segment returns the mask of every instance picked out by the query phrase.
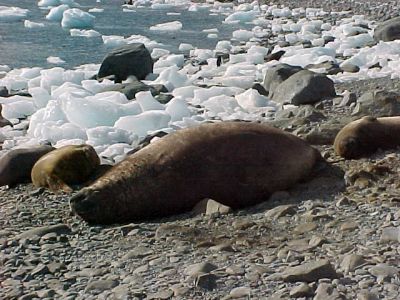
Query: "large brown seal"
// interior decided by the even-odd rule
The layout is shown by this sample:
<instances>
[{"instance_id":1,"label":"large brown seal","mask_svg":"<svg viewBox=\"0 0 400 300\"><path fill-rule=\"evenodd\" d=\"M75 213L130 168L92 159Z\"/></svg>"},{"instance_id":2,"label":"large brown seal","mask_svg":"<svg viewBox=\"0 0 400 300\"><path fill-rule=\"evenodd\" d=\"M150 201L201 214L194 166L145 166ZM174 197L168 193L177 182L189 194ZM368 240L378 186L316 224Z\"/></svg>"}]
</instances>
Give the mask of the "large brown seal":
<instances>
[{"instance_id":1,"label":"large brown seal","mask_svg":"<svg viewBox=\"0 0 400 300\"><path fill-rule=\"evenodd\" d=\"M21 183L29 182L31 178L31 172L34 164L43 156L56 148L46 145L41 145L28 148L11 150L0 158L0 186L8 185L10 187L15 185Z\"/></svg>"},{"instance_id":2,"label":"large brown seal","mask_svg":"<svg viewBox=\"0 0 400 300\"><path fill-rule=\"evenodd\" d=\"M386 117L378 118L367 116L352 122L343 127L337 135L334 142L334 147L336 154L348 159L358 158L372 154L378 149L392 149L400 145L400 117Z\"/></svg>"},{"instance_id":3,"label":"large brown seal","mask_svg":"<svg viewBox=\"0 0 400 300\"><path fill-rule=\"evenodd\" d=\"M106 173L90 186L83 189L70 199L70 208L77 214L90 223L106 224L132 221L176 214L190 209L203 198L210 198L236 209L266 200L269 195L275 191L286 189L307 176L320 156L319 152L295 136L272 127L256 123L232 122L213 123L181 130L166 136L135 153L129 156Z\"/></svg>"},{"instance_id":4,"label":"large brown seal","mask_svg":"<svg viewBox=\"0 0 400 300\"><path fill-rule=\"evenodd\" d=\"M63 190L67 192L73 191L69 185L81 184L88 180L100 165L100 159L92 146L88 145L68 145L55 150L47 154L38 160L32 169L31 176L33 184L38 187L47 187L53 191Z\"/></svg>"}]
</instances>

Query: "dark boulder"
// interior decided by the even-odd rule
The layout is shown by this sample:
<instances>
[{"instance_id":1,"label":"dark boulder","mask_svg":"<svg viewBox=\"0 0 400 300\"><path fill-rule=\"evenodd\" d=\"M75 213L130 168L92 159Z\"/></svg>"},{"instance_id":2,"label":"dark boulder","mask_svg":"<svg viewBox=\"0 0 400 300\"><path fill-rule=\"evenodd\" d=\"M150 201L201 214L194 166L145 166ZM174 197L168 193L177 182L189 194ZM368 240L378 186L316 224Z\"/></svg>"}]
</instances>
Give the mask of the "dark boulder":
<instances>
[{"instance_id":1,"label":"dark boulder","mask_svg":"<svg viewBox=\"0 0 400 300\"><path fill-rule=\"evenodd\" d=\"M102 78L111 75L115 75L116 82L120 82L133 75L139 80L144 79L148 74L153 72L153 61L149 52L142 43L133 43L116 48L106 55L102 63L97 77Z\"/></svg>"},{"instance_id":2,"label":"dark boulder","mask_svg":"<svg viewBox=\"0 0 400 300\"><path fill-rule=\"evenodd\" d=\"M303 70L291 76L277 87L272 98L275 101L281 103L288 103L296 105L307 104L312 104L320 101L326 98L335 96L336 95L333 81L325 75L312 72L308 70Z\"/></svg>"},{"instance_id":3,"label":"dark boulder","mask_svg":"<svg viewBox=\"0 0 400 300\"><path fill-rule=\"evenodd\" d=\"M269 97L273 96L275 90L278 86L280 84L294 74L304 69L298 66L294 66L286 64L278 64L268 69L265 75L264 81L263 84L264 89L269 92Z\"/></svg>"}]
</instances>

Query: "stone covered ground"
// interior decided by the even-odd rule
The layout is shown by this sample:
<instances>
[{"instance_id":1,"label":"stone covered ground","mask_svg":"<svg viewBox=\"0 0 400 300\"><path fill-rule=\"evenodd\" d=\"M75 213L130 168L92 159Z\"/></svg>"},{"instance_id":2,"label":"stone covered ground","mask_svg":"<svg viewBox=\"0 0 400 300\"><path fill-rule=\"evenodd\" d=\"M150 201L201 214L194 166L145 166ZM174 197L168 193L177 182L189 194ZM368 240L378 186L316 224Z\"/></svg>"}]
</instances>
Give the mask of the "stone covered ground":
<instances>
[{"instance_id":1,"label":"stone covered ground","mask_svg":"<svg viewBox=\"0 0 400 300\"><path fill-rule=\"evenodd\" d=\"M319 166L311 180L300 184L288 191L277 192L260 205L243 210L228 213L223 207L210 206L206 214L198 215L191 213L150 222L108 226L89 226L69 213L67 194L56 194L28 185L20 185L12 189L0 188L0 299L254 299L400 299L400 293L400 150L379 152L368 158L345 161L334 155L332 146L317 146L330 140L341 126L351 120L367 114L382 115L400 115L400 96L394 92L399 90L400 82L386 78L336 85L337 92L350 91L353 96L326 100L313 106L308 105L280 113L273 123L306 139L316 145L329 164ZM387 19L396 10L397 1L279 1L280 3L302 5L308 4L331 5L331 9L345 9L350 7L356 13L376 14L376 18ZM379 90L384 92L364 94ZM384 3L376 9L370 9Z\"/></svg>"}]
</instances>

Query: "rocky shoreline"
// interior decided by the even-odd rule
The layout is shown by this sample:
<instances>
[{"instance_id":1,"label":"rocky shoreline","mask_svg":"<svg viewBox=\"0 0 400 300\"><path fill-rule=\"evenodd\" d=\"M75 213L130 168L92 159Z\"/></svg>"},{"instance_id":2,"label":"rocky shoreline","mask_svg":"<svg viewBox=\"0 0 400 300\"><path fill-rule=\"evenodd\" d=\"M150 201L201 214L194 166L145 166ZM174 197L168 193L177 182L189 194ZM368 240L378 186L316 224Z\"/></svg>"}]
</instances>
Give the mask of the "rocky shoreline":
<instances>
[{"instance_id":1,"label":"rocky shoreline","mask_svg":"<svg viewBox=\"0 0 400 300\"><path fill-rule=\"evenodd\" d=\"M374 106L374 100L381 96L383 103L400 103L400 95L373 94L372 99L357 107L357 99L367 92L400 90L399 79L380 78L375 79L335 84L337 94L347 91L355 95L352 101L343 102L342 98L326 100L313 106L307 105L295 109L289 114L283 113L272 123L315 144L329 164L318 169L310 181L296 185L293 189L276 193L257 206L231 212L212 206L206 214L197 215L193 212L156 221L108 226L90 226L70 213L68 205L69 195L63 193L55 194L41 188L36 190L31 184L21 185L11 189L0 187L0 299L266 299L396 299L400 298L400 245L400 150L379 152L368 158L346 161L335 155L332 146L324 145L345 122L369 113L378 115L400 114L400 107ZM298 6L310 3L340 9L355 7L354 13L370 12L377 20L391 16L398 1L374 1L367 4L384 5L383 16L365 3L356 5L354 1L286 1L275 2Z\"/></svg>"}]
</instances>

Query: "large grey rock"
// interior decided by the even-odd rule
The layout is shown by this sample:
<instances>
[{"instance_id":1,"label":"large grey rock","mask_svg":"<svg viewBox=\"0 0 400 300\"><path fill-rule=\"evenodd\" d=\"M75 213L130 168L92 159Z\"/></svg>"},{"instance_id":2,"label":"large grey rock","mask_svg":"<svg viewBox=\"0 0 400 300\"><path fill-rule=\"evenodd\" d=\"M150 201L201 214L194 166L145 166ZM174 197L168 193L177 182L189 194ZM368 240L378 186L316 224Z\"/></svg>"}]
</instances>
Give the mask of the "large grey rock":
<instances>
[{"instance_id":1,"label":"large grey rock","mask_svg":"<svg viewBox=\"0 0 400 300\"><path fill-rule=\"evenodd\" d=\"M153 61L149 52L142 43L133 43L116 48L106 55L102 63L98 74L98 78L102 78L111 75L115 75L116 79L116 82L120 82L130 76L134 76L140 80L144 79L147 75L153 71Z\"/></svg>"},{"instance_id":2,"label":"large grey rock","mask_svg":"<svg viewBox=\"0 0 400 300\"><path fill-rule=\"evenodd\" d=\"M392 91L377 90L364 93L357 99L357 104L352 113L352 115L360 117L370 115L375 117L398 116L400 115L400 94Z\"/></svg>"},{"instance_id":3,"label":"large grey rock","mask_svg":"<svg viewBox=\"0 0 400 300\"><path fill-rule=\"evenodd\" d=\"M395 40L400 39L400 17L396 17L388 20L384 22L377 27L374 32L374 39L377 41L391 41Z\"/></svg>"},{"instance_id":4,"label":"large grey rock","mask_svg":"<svg viewBox=\"0 0 400 300\"><path fill-rule=\"evenodd\" d=\"M318 280L322 278L326 278L333 279L338 277L338 276L334 268L328 260L321 260L317 261L310 262L294 267L289 267L284 271L282 275L282 279L287 282L313 282Z\"/></svg>"},{"instance_id":5,"label":"large grey rock","mask_svg":"<svg viewBox=\"0 0 400 300\"><path fill-rule=\"evenodd\" d=\"M288 103L296 105L307 104L312 104L320 101L326 98L335 96L334 82L325 75L316 73L306 70L302 70L291 76L277 87L272 98L275 101L281 103Z\"/></svg>"},{"instance_id":6,"label":"large grey rock","mask_svg":"<svg viewBox=\"0 0 400 300\"><path fill-rule=\"evenodd\" d=\"M264 89L269 92L269 97L273 96L275 90L278 86L280 84L294 74L304 69L300 68L302 67L287 65L289 64L278 64L268 69L265 75L263 85Z\"/></svg>"}]
</instances>

